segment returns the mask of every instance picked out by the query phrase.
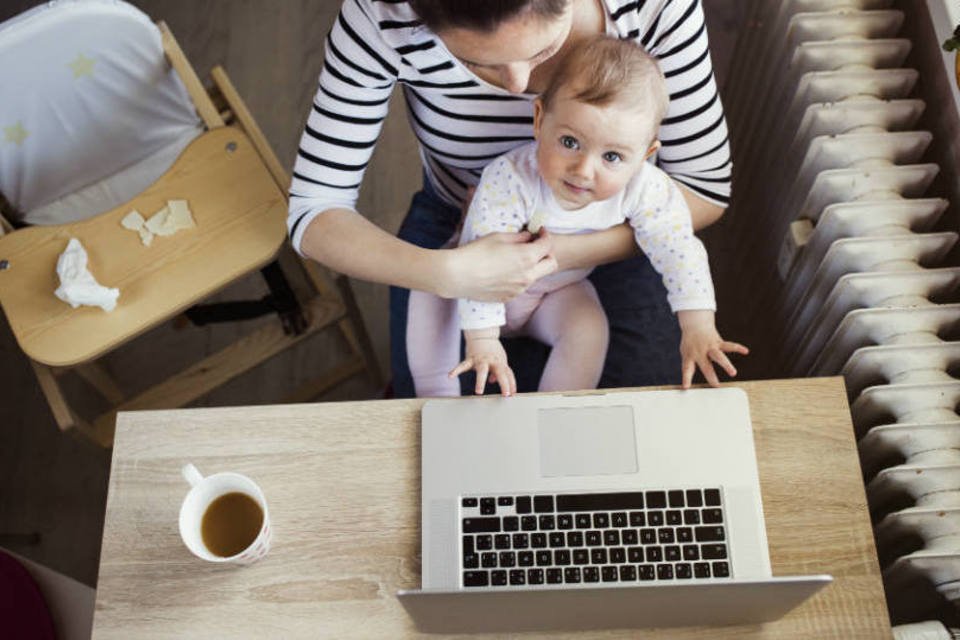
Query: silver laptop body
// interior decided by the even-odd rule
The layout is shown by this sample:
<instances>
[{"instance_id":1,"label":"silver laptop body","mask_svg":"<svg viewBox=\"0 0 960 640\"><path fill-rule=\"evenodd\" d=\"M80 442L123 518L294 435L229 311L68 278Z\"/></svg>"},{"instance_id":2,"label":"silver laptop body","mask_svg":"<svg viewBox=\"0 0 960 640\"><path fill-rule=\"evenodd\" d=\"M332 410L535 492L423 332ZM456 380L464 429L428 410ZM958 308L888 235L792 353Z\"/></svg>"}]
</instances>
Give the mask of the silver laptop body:
<instances>
[{"instance_id":1,"label":"silver laptop body","mask_svg":"<svg viewBox=\"0 0 960 640\"><path fill-rule=\"evenodd\" d=\"M467 398L428 401L422 409L422 589L398 594L421 631L457 632L643 627L760 622L778 618L830 581L830 576L771 578L748 399L740 388L675 391L616 392L542 396ZM517 549L499 544L523 541Z\"/></svg>"}]
</instances>

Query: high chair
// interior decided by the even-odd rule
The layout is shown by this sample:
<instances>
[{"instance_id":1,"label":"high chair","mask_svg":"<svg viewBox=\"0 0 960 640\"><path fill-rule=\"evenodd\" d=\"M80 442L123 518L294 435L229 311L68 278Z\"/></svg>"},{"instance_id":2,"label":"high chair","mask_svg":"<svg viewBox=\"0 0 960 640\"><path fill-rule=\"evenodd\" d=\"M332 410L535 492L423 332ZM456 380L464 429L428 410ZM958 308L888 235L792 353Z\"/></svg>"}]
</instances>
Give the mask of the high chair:
<instances>
[{"instance_id":1,"label":"high chair","mask_svg":"<svg viewBox=\"0 0 960 640\"><path fill-rule=\"evenodd\" d=\"M326 328L338 330L349 347L349 358L279 402L305 400L356 374L365 373L376 387L382 384L381 375L348 281L337 275L335 292L327 275L315 264L296 257L285 241L286 194L289 178L222 67L211 71L213 88L208 92L164 23L153 24L140 10L118 0L64 0L43 5L0 24L0 102L0 190L6 198L6 217L0 220L0 303L21 349L28 356L59 429L79 431L104 446L111 446L116 411L178 407L189 403L285 349ZM197 324L249 318L275 312L280 317L136 396L128 398L97 359L169 319L186 317ZM94 307L72 308L52 295L58 284L56 262L71 237L79 239L89 255L89 269L100 284L121 290L117 308L109 313ZM197 226L143 245L137 233L121 227L120 220L132 209L149 216L172 200L187 200ZM78 374L106 398L110 409L91 420L79 416L65 394L59 377L70 370ZM200 301L259 268L272 292L261 301L197 305ZM300 278L286 278L301 268Z\"/></svg>"}]
</instances>

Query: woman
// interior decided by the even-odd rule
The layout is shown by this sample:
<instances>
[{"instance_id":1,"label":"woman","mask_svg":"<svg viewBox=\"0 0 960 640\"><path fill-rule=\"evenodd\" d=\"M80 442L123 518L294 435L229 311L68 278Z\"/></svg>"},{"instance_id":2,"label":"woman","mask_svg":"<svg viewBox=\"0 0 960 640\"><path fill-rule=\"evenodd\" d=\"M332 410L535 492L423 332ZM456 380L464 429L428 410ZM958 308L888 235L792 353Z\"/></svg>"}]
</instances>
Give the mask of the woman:
<instances>
[{"instance_id":1,"label":"woman","mask_svg":"<svg viewBox=\"0 0 960 640\"><path fill-rule=\"evenodd\" d=\"M395 395L413 395L405 351L407 328L407 290L414 287L441 297L504 301L518 294L534 281L555 270L602 265L590 276L611 323L611 339L601 387L662 384L677 382L679 333L657 273L637 250L628 226L580 236L531 238L528 234L495 234L460 248L445 248L459 222L464 199L489 160L532 139L532 101L566 48L583 38L601 32L638 40L661 64L672 100L661 130L660 165L679 183L693 214L695 229L717 220L729 196L731 167L725 123L712 72L700 0L410 0L346 0L327 40L325 64L295 165L288 226L293 244L302 253L350 276L390 284L392 359ZM397 238L376 227L354 209L360 182L387 110L390 91L400 81L424 165L424 190L416 195ZM521 391L540 377L534 362L545 355L525 346L526 353L511 353L513 362L532 362L534 366L517 368Z\"/></svg>"}]
</instances>

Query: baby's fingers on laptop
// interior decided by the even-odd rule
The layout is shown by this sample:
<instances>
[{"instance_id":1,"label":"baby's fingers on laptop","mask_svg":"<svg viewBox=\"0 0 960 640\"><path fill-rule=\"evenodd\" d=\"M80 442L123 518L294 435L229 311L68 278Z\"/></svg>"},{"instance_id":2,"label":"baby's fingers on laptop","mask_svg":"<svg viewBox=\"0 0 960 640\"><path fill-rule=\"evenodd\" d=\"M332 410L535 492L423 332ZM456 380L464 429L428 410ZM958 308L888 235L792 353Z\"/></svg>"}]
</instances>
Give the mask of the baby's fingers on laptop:
<instances>
[{"instance_id":1,"label":"baby's fingers on laptop","mask_svg":"<svg viewBox=\"0 0 960 640\"><path fill-rule=\"evenodd\" d=\"M490 382L498 382L503 396L509 396L515 393L515 384L512 372L509 366L506 363L494 362L491 367Z\"/></svg>"},{"instance_id":2,"label":"baby's fingers on laptop","mask_svg":"<svg viewBox=\"0 0 960 640\"><path fill-rule=\"evenodd\" d=\"M489 371L489 365L483 361L476 364L476 378L475 393L478 395L483 395Z\"/></svg>"},{"instance_id":3,"label":"baby's fingers on laptop","mask_svg":"<svg viewBox=\"0 0 960 640\"><path fill-rule=\"evenodd\" d=\"M454 369L450 371L448 375L450 378L454 378L460 375L465 372L470 370L474 368L474 362L472 358L468 357L457 365Z\"/></svg>"}]
</instances>

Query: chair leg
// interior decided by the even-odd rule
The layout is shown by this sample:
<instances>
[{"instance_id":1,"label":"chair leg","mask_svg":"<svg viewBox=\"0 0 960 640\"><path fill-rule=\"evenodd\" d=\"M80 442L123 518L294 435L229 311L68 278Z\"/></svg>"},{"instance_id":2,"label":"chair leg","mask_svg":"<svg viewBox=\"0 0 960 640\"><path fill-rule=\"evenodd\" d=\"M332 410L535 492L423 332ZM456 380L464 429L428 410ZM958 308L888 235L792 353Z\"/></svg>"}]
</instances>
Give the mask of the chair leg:
<instances>
[{"instance_id":1,"label":"chair leg","mask_svg":"<svg viewBox=\"0 0 960 640\"><path fill-rule=\"evenodd\" d=\"M125 399L125 395L115 380L108 372L104 366L98 362L94 361L76 366L73 370L92 386L109 402L114 405L122 403Z\"/></svg>"},{"instance_id":2,"label":"chair leg","mask_svg":"<svg viewBox=\"0 0 960 640\"><path fill-rule=\"evenodd\" d=\"M109 447L109 440L104 440L103 435L93 428L90 424L76 416L69 404L52 369L48 366L31 360L31 364L58 427L63 432L74 433L78 432L89 438L101 446Z\"/></svg>"}]
</instances>

